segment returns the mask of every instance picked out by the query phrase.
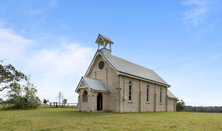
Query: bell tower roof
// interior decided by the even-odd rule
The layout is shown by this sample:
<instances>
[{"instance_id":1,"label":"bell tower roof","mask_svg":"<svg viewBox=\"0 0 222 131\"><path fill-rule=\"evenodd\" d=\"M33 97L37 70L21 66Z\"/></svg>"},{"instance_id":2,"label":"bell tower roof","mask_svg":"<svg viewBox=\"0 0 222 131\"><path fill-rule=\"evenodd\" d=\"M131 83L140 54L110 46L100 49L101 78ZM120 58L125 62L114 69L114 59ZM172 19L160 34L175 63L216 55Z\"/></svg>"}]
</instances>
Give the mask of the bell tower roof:
<instances>
[{"instance_id":1,"label":"bell tower roof","mask_svg":"<svg viewBox=\"0 0 222 131\"><path fill-rule=\"evenodd\" d=\"M99 44L98 45L98 50L101 44L103 47L103 48L107 48L106 47L109 43L110 49L111 51L111 45L115 43L112 41L111 40L111 39L103 35L99 34L97 38L95 43Z\"/></svg>"}]
</instances>

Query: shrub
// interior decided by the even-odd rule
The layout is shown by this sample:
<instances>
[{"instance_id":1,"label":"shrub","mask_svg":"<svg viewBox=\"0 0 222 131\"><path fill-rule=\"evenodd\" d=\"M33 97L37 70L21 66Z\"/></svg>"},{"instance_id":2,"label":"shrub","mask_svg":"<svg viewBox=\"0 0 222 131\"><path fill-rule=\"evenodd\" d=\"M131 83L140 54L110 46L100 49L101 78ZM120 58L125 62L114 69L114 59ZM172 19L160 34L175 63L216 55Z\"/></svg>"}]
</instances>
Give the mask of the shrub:
<instances>
[{"instance_id":1,"label":"shrub","mask_svg":"<svg viewBox=\"0 0 222 131\"><path fill-rule=\"evenodd\" d=\"M176 111L181 112L179 111L184 111L185 109L185 103L182 99L181 101L177 102L176 107Z\"/></svg>"},{"instance_id":2,"label":"shrub","mask_svg":"<svg viewBox=\"0 0 222 131\"><path fill-rule=\"evenodd\" d=\"M23 87L18 86L14 86L10 91L9 90L7 95L8 99L3 103L6 104L10 104L13 105L6 108L19 109L31 109L36 108L41 104L41 100L36 96L37 90L34 86L34 85L27 81L27 86L21 86Z\"/></svg>"}]
</instances>

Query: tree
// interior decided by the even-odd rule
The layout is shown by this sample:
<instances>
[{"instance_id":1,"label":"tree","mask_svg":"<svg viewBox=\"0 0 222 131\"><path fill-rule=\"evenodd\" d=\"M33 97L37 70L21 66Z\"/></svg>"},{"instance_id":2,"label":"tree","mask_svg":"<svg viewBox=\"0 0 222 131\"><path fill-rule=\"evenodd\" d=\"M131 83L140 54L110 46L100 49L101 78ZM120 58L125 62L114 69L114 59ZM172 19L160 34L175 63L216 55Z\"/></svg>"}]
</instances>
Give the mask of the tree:
<instances>
[{"instance_id":1,"label":"tree","mask_svg":"<svg viewBox=\"0 0 222 131\"><path fill-rule=\"evenodd\" d=\"M27 76L25 75L21 72L15 69L16 68L11 65L12 64L6 65L3 66L1 63L4 61L2 60L0 60L0 85L1 83L0 91L3 91L5 89L14 87L19 86L21 85L18 82L22 80L23 79L27 80Z\"/></svg>"},{"instance_id":2,"label":"tree","mask_svg":"<svg viewBox=\"0 0 222 131\"><path fill-rule=\"evenodd\" d=\"M48 101L45 99L43 99L43 103L46 105Z\"/></svg>"},{"instance_id":3,"label":"tree","mask_svg":"<svg viewBox=\"0 0 222 131\"><path fill-rule=\"evenodd\" d=\"M176 107L176 111L181 112L179 111L184 111L185 109L185 103L181 98L181 101L177 102Z\"/></svg>"},{"instance_id":4,"label":"tree","mask_svg":"<svg viewBox=\"0 0 222 131\"><path fill-rule=\"evenodd\" d=\"M57 99L59 103L59 106L61 102L62 104L63 98L63 94L60 90L57 98Z\"/></svg>"},{"instance_id":5,"label":"tree","mask_svg":"<svg viewBox=\"0 0 222 131\"><path fill-rule=\"evenodd\" d=\"M64 99L63 102L64 107L67 102L67 99Z\"/></svg>"},{"instance_id":6,"label":"tree","mask_svg":"<svg viewBox=\"0 0 222 131\"><path fill-rule=\"evenodd\" d=\"M0 104L4 103L3 102L3 99L1 97L0 99Z\"/></svg>"},{"instance_id":7,"label":"tree","mask_svg":"<svg viewBox=\"0 0 222 131\"><path fill-rule=\"evenodd\" d=\"M10 89L12 90L9 90L7 95L8 99L3 103L7 104L11 104L13 105L9 108L22 109L30 109L37 108L37 106L41 104L41 100L36 96L37 90L35 86L29 82L29 78L27 81L27 85L23 85L22 87L18 86L15 86Z\"/></svg>"}]
</instances>

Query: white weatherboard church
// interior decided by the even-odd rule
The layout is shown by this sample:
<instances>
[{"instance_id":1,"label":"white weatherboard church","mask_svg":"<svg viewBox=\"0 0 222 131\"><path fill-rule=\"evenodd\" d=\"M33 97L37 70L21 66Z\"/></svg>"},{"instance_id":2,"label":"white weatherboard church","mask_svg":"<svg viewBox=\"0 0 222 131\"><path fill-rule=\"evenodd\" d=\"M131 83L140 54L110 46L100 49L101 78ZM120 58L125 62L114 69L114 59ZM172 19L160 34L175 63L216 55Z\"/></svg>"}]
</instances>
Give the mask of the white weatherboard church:
<instances>
[{"instance_id":1,"label":"white weatherboard church","mask_svg":"<svg viewBox=\"0 0 222 131\"><path fill-rule=\"evenodd\" d=\"M176 111L176 104L177 98L167 89L171 86L166 82L157 74L152 70L148 68L144 67L123 59L116 56L112 55L111 51L111 47L114 43L107 37L100 34L99 35L96 41L98 45L98 49L84 76L81 79L75 91L79 94L78 99L78 111L95 112L116 112L120 113L127 112L149 112L172 111ZM101 45L103 48L99 49ZM108 45L109 49L106 49Z\"/></svg>"}]
</instances>

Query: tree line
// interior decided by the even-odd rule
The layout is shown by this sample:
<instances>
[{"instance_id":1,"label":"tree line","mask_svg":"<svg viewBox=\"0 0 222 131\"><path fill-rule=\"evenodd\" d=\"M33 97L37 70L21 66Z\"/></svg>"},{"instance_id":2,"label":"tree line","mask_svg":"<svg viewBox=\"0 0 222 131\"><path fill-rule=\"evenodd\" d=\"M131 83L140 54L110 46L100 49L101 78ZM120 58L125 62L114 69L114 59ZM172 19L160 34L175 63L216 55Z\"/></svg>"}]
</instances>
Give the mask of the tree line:
<instances>
[{"instance_id":1,"label":"tree line","mask_svg":"<svg viewBox=\"0 0 222 131\"><path fill-rule=\"evenodd\" d=\"M185 106L185 111L188 112L200 112L215 113L222 113L222 106Z\"/></svg>"},{"instance_id":2,"label":"tree line","mask_svg":"<svg viewBox=\"0 0 222 131\"><path fill-rule=\"evenodd\" d=\"M186 106L184 101L182 100L178 100L180 101L177 101L176 107L176 111L181 112L179 111L192 112L198 112L213 113L222 113L222 106Z\"/></svg>"}]
</instances>

